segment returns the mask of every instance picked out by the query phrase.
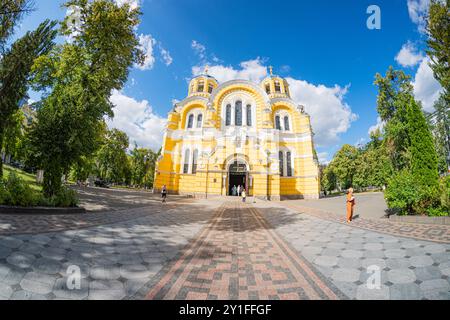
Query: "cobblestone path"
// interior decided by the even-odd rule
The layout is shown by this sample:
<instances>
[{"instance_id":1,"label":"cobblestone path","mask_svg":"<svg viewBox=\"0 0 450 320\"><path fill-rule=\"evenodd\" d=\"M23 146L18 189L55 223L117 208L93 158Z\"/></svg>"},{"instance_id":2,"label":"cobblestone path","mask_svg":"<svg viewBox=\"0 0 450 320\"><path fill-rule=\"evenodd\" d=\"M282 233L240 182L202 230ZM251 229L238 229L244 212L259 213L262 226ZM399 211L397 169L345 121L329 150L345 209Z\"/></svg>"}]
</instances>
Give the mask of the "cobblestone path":
<instances>
[{"instance_id":1,"label":"cobblestone path","mask_svg":"<svg viewBox=\"0 0 450 320\"><path fill-rule=\"evenodd\" d=\"M149 291L145 298L149 299L334 299L346 299L345 295L341 292L329 281L324 278L318 271L271 229L272 228L256 209L249 205L234 201L222 205L209 223L196 238L194 242L184 249L179 258L167 267L150 283L146 287Z\"/></svg>"}]
</instances>

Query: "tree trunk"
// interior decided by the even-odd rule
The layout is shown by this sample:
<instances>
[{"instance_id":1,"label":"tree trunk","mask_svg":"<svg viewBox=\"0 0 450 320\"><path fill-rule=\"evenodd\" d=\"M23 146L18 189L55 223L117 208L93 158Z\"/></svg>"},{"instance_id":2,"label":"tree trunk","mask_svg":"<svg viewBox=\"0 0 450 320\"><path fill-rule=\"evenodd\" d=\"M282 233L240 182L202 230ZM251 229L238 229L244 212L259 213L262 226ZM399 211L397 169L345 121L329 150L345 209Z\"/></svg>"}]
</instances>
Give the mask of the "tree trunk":
<instances>
[{"instance_id":1,"label":"tree trunk","mask_svg":"<svg viewBox=\"0 0 450 320\"><path fill-rule=\"evenodd\" d=\"M44 168L43 192L46 197L50 197L55 195L58 194L61 189L62 183L62 179L63 171L61 167L56 163L51 163L48 167Z\"/></svg>"}]
</instances>

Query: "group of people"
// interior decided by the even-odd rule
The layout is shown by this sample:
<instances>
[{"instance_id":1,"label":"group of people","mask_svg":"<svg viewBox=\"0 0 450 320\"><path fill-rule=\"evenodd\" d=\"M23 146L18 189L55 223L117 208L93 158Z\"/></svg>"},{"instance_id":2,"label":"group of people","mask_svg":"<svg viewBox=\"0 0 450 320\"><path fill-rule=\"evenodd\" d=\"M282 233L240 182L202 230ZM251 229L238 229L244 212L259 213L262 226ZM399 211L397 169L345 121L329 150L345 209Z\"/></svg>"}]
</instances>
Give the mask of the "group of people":
<instances>
[{"instance_id":1,"label":"group of people","mask_svg":"<svg viewBox=\"0 0 450 320\"><path fill-rule=\"evenodd\" d=\"M243 186L239 185L238 186L234 185L231 190L231 195L234 196L242 196L243 202L247 201L246 200L246 190Z\"/></svg>"},{"instance_id":2,"label":"group of people","mask_svg":"<svg viewBox=\"0 0 450 320\"><path fill-rule=\"evenodd\" d=\"M241 186L242 185L237 185L239 186L234 185L231 190L232 192L232 196L240 196L243 190L244 190L246 189Z\"/></svg>"}]
</instances>

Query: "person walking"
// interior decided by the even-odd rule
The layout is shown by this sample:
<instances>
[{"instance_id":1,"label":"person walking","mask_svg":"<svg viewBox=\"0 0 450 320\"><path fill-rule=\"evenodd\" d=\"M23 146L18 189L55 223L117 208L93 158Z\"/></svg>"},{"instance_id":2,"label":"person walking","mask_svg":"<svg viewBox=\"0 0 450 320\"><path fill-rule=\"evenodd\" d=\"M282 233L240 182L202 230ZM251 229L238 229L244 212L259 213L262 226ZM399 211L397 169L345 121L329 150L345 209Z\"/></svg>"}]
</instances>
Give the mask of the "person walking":
<instances>
[{"instance_id":1,"label":"person walking","mask_svg":"<svg viewBox=\"0 0 450 320\"><path fill-rule=\"evenodd\" d=\"M239 184L237 187L237 196L240 196L241 194L241 187Z\"/></svg>"},{"instance_id":2,"label":"person walking","mask_svg":"<svg viewBox=\"0 0 450 320\"><path fill-rule=\"evenodd\" d=\"M246 200L246 191L244 187L241 193L242 197L242 202L244 202L245 204Z\"/></svg>"},{"instance_id":3,"label":"person walking","mask_svg":"<svg viewBox=\"0 0 450 320\"><path fill-rule=\"evenodd\" d=\"M351 222L353 218L353 214L355 203L355 197L353 196L353 192L354 192L353 188L349 188L348 192L347 193L346 200L347 218L347 223L349 223Z\"/></svg>"},{"instance_id":4,"label":"person walking","mask_svg":"<svg viewBox=\"0 0 450 320\"><path fill-rule=\"evenodd\" d=\"M234 185L232 189L232 196L236 196L237 194L237 189L235 185Z\"/></svg>"},{"instance_id":5,"label":"person walking","mask_svg":"<svg viewBox=\"0 0 450 320\"><path fill-rule=\"evenodd\" d=\"M166 202L167 194L167 190L166 185L163 185L161 192L162 198L162 203L165 203Z\"/></svg>"}]
</instances>

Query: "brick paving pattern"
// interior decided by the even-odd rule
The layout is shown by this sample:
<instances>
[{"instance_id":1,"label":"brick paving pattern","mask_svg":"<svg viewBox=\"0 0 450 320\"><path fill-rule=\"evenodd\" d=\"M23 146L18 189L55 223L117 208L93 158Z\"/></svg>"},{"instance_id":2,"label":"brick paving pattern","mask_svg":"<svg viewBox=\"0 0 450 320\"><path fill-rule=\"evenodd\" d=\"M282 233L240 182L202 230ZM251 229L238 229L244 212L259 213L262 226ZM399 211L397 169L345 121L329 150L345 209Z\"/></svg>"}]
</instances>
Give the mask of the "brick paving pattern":
<instances>
[{"instance_id":1,"label":"brick paving pattern","mask_svg":"<svg viewBox=\"0 0 450 320\"><path fill-rule=\"evenodd\" d=\"M145 202L132 198L136 194L127 192L128 202L135 205L126 210L65 216L1 216L0 253L0 299L221 299L445 299L450 300L450 244L443 241L445 235L432 230L444 226L431 226L427 229L413 229L410 234L404 227L417 227L413 224L363 221L371 219L358 219L348 226L340 217L330 213L319 212L306 214L307 209L285 206L296 202L275 202L259 201L245 204L228 199L214 199L202 200L182 199L166 205L142 195L148 203L144 208L135 208ZM81 273L81 288L73 290L67 288L68 266L79 266ZM380 287L369 290L367 282L374 267L379 271ZM121 209L128 204L120 202ZM117 203L120 196L114 193Z\"/></svg>"},{"instance_id":2,"label":"brick paving pattern","mask_svg":"<svg viewBox=\"0 0 450 320\"><path fill-rule=\"evenodd\" d=\"M351 222L351 226L359 228L398 236L445 243L450 243L450 225L438 225L413 223L391 222L387 219L356 218ZM293 204L286 202L281 202L282 205L288 208L296 210L297 212L304 213L323 219L343 224L346 224L346 219L344 215L337 215L334 213L319 209Z\"/></svg>"},{"instance_id":3,"label":"brick paving pattern","mask_svg":"<svg viewBox=\"0 0 450 320\"><path fill-rule=\"evenodd\" d=\"M157 213L175 208L176 206L190 203L194 200L188 199L184 199L173 203L162 204L158 202L155 204L145 206L138 208L131 208L105 212L101 212L77 214L45 215L34 215L0 214L0 235L25 234L34 234L79 229L108 224L113 224L118 222L140 218L153 213Z\"/></svg>"},{"instance_id":4,"label":"brick paving pattern","mask_svg":"<svg viewBox=\"0 0 450 320\"><path fill-rule=\"evenodd\" d=\"M219 209L210 222L192 244L185 249L180 258L163 271L161 275L150 284L151 288L145 299L202 299L264 299L343 299L348 298L321 275L317 270L275 233L256 209L248 205L242 204L238 201L225 204Z\"/></svg>"}]
</instances>

